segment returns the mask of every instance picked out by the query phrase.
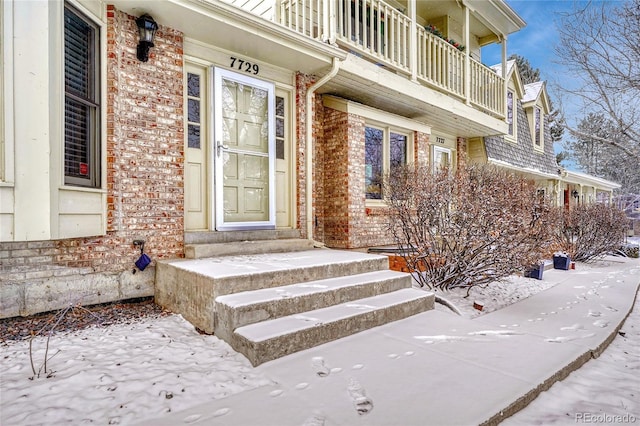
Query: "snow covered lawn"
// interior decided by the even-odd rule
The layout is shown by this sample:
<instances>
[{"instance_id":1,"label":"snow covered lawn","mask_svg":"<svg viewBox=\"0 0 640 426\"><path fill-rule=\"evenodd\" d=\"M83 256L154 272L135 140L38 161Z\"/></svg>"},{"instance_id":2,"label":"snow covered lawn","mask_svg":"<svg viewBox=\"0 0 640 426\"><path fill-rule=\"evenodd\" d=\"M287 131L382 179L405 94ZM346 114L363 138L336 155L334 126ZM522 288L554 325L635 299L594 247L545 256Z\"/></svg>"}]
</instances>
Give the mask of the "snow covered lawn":
<instances>
[{"instance_id":1,"label":"snow covered lawn","mask_svg":"<svg viewBox=\"0 0 640 426\"><path fill-rule=\"evenodd\" d=\"M9 341L0 345L0 425L73 424L132 424L216 399L271 383L269 379L256 373L247 360L214 336L201 335L178 314L163 317L141 319L128 324L118 324L53 335L49 343L49 360L46 367L54 372L33 378L29 353L29 340ZM600 358L591 361L543 394L524 410L507 421L512 424L575 423L575 413L633 414L640 423L640 309L637 304L618 336ZM500 308L548 288L549 282L513 276L509 282L471 290L470 298L464 298L466 290L440 294L456 305L465 317L472 318ZM41 370L47 343L44 336L33 340L33 361L36 370ZM473 302L480 300L485 304L482 311L473 308ZM451 310L437 304L439 310Z\"/></svg>"}]
</instances>

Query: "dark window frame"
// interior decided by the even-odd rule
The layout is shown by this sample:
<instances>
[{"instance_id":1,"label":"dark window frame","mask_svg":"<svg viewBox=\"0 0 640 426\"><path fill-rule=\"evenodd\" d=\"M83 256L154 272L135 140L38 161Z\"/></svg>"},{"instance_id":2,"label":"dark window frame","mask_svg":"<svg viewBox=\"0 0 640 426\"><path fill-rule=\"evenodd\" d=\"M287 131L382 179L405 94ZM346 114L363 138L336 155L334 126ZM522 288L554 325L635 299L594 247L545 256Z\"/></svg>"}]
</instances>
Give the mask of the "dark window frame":
<instances>
[{"instance_id":1,"label":"dark window frame","mask_svg":"<svg viewBox=\"0 0 640 426\"><path fill-rule=\"evenodd\" d=\"M64 36L63 40L64 80L64 184L68 185L93 188L101 188L101 89L100 46L101 29L99 25L72 5L64 3Z\"/></svg>"}]
</instances>

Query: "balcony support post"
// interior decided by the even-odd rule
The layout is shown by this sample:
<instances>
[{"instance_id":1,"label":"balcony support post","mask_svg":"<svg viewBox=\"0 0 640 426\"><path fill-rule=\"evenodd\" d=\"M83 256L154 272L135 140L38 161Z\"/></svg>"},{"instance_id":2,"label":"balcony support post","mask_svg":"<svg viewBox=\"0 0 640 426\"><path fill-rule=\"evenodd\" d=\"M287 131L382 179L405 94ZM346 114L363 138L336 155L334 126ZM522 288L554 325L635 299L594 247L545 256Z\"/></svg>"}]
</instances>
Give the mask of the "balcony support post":
<instances>
[{"instance_id":1,"label":"balcony support post","mask_svg":"<svg viewBox=\"0 0 640 426\"><path fill-rule=\"evenodd\" d=\"M464 81L464 93L466 104L469 105L471 104L471 75L470 66L471 66L469 53L470 49L470 40L469 9L464 2L463 4L463 11L464 15L463 26L463 42L465 47L464 66L464 71L463 75Z\"/></svg>"},{"instance_id":2,"label":"balcony support post","mask_svg":"<svg viewBox=\"0 0 640 426\"><path fill-rule=\"evenodd\" d=\"M411 75L411 81L417 81L417 48L418 50L417 41L417 26L416 22L417 18L417 9L416 0L408 0L408 10L410 21L410 35L409 44L410 60L409 64Z\"/></svg>"},{"instance_id":3,"label":"balcony support post","mask_svg":"<svg viewBox=\"0 0 640 426\"><path fill-rule=\"evenodd\" d=\"M501 42L502 52L502 74L504 86L503 91L503 96L501 112L504 116L505 122L507 119L506 113L507 97L508 88L507 73L507 36L503 33Z\"/></svg>"},{"instance_id":4,"label":"balcony support post","mask_svg":"<svg viewBox=\"0 0 640 426\"><path fill-rule=\"evenodd\" d=\"M335 43L336 37L336 29L335 0L326 0L322 2L322 41L331 44Z\"/></svg>"}]
</instances>

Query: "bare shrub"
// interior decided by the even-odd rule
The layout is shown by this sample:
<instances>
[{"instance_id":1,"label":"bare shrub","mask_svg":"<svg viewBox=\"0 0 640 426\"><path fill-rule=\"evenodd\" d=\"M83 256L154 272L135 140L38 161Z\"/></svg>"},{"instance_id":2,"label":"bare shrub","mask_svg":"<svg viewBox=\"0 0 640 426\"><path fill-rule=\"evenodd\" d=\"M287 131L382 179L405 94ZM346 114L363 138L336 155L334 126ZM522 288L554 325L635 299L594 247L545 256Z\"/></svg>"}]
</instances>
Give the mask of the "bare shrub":
<instances>
[{"instance_id":1,"label":"bare shrub","mask_svg":"<svg viewBox=\"0 0 640 426\"><path fill-rule=\"evenodd\" d=\"M546 198L538 194L533 183L505 171L486 165L470 165L454 174L444 169L433 173L427 166L410 165L395 168L385 181L384 193L389 205L389 226L404 259L421 286L444 289L488 284L518 272L540 261L548 250L554 218Z\"/></svg>"},{"instance_id":2,"label":"bare shrub","mask_svg":"<svg viewBox=\"0 0 640 426\"><path fill-rule=\"evenodd\" d=\"M572 260L587 262L603 256L620 248L628 225L628 220L623 212L617 208L598 203L594 204L583 204L575 206L568 210L563 210L561 218L561 225L557 229L557 236L560 247L569 255Z\"/></svg>"}]
</instances>

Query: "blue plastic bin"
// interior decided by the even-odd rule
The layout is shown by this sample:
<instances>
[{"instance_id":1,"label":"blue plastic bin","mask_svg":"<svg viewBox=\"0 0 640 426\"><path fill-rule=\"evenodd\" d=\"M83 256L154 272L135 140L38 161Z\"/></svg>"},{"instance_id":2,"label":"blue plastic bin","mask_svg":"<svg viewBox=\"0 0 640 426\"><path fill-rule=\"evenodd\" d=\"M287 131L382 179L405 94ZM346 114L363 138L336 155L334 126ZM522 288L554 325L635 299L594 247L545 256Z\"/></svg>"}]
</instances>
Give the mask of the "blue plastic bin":
<instances>
[{"instance_id":1,"label":"blue plastic bin","mask_svg":"<svg viewBox=\"0 0 640 426\"><path fill-rule=\"evenodd\" d=\"M553 258L554 269L567 270L569 270L571 261L569 256L564 256L554 255Z\"/></svg>"}]
</instances>

